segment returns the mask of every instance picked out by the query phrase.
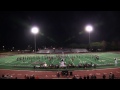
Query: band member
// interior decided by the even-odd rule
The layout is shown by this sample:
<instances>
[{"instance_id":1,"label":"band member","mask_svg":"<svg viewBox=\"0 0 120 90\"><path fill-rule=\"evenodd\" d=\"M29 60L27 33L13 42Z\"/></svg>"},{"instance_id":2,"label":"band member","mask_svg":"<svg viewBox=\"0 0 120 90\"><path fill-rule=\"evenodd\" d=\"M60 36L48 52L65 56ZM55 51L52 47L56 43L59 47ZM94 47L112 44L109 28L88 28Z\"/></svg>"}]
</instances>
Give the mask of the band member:
<instances>
[{"instance_id":1,"label":"band member","mask_svg":"<svg viewBox=\"0 0 120 90\"><path fill-rule=\"evenodd\" d=\"M117 58L114 58L115 62L115 66L117 66Z\"/></svg>"}]
</instances>

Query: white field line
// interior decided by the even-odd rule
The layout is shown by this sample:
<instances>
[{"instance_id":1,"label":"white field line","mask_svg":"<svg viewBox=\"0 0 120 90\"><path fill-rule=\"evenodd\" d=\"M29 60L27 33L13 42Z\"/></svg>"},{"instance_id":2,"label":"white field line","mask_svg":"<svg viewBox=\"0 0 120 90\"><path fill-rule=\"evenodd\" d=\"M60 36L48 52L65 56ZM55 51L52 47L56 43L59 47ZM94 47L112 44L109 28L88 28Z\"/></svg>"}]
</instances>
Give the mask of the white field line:
<instances>
[{"instance_id":1,"label":"white field line","mask_svg":"<svg viewBox=\"0 0 120 90\"><path fill-rule=\"evenodd\" d=\"M102 58L103 57L110 59L114 59L113 60L115 59L111 57L105 57L105 55L102 55ZM116 58L119 60L120 60L120 59ZM101 55L98 55L100 56L101 56Z\"/></svg>"},{"instance_id":2,"label":"white field line","mask_svg":"<svg viewBox=\"0 0 120 90\"><path fill-rule=\"evenodd\" d=\"M69 56L68 56L71 61L73 64L74 65L75 65Z\"/></svg>"},{"instance_id":3,"label":"white field line","mask_svg":"<svg viewBox=\"0 0 120 90\"><path fill-rule=\"evenodd\" d=\"M52 65L53 63L53 62L56 60L53 59Z\"/></svg>"},{"instance_id":4,"label":"white field line","mask_svg":"<svg viewBox=\"0 0 120 90\"><path fill-rule=\"evenodd\" d=\"M97 64L97 63L93 61L86 58L88 61L93 62L96 64Z\"/></svg>"}]
</instances>

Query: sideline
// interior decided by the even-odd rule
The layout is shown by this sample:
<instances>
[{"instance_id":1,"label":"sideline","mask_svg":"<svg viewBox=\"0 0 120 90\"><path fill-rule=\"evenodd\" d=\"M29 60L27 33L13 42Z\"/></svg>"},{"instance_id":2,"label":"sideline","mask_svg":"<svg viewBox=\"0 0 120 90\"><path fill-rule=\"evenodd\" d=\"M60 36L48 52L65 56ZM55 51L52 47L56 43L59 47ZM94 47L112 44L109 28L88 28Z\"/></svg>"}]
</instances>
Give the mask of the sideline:
<instances>
[{"instance_id":1,"label":"sideline","mask_svg":"<svg viewBox=\"0 0 120 90\"><path fill-rule=\"evenodd\" d=\"M57 72L55 71L40 71L28 70L17 70L5 69L0 69L0 70L4 70L15 71L23 71L36 72ZM120 69L120 67L118 68L110 68L98 69L86 70L72 70L75 71L90 71L97 70L101 70L114 69Z\"/></svg>"}]
</instances>

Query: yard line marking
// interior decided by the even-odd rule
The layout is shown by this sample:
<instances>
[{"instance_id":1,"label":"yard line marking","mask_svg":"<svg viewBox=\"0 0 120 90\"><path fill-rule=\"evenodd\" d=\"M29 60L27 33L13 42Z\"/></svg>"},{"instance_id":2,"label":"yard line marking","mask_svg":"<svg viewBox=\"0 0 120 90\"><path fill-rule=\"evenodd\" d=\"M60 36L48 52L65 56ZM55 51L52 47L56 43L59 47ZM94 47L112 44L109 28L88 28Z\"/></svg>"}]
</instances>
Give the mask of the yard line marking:
<instances>
[{"instance_id":1,"label":"yard line marking","mask_svg":"<svg viewBox=\"0 0 120 90\"><path fill-rule=\"evenodd\" d=\"M56 60L53 59L52 65L53 63L53 62Z\"/></svg>"},{"instance_id":2,"label":"yard line marking","mask_svg":"<svg viewBox=\"0 0 120 90\"><path fill-rule=\"evenodd\" d=\"M97 64L97 63L93 61L86 58L88 61L93 62L96 64Z\"/></svg>"},{"instance_id":3,"label":"yard line marking","mask_svg":"<svg viewBox=\"0 0 120 90\"><path fill-rule=\"evenodd\" d=\"M111 57L107 57L104 55L98 55L104 57L104 58L108 58L109 60L110 62L111 60L110 59L113 59L113 60L115 59Z\"/></svg>"},{"instance_id":4,"label":"yard line marking","mask_svg":"<svg viewBox=\"0 0 120 90\"><path fill-rule=\"evenodd\" d=\"M72 60L69 56L68 54L68 56L69 58L73 64L74 65L75 65Z\"/></svg>"}]
</instances>

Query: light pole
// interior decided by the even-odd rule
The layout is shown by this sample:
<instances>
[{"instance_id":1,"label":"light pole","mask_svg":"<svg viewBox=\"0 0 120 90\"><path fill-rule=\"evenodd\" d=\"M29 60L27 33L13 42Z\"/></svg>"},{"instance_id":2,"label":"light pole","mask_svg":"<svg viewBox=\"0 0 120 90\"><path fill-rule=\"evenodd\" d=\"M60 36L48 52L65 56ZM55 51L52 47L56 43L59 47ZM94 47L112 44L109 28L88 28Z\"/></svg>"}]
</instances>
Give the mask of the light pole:
<instances>
[{"instance_id":1,"label":"light pole","mask_svg":"<svg viewBox=\"0 0 120 90\"><path fill-rule=\"evenodd\" d=\"M93 27L91 25L87 25L85 28L85 29L89 34L89 49L91 45L90 42L90 34L93 30Z\"/></svg>"},{"instance_id":2,"label":"light pole","mask_svg":"<svg viewBox=\"0 0 120 90\"><path fill-rule=\"evenodd\" d=\"M35 54L36 52L36 35L39 31L38 27L32 27L31 31L34 35L34 39L35 47Z\"/></svg>"},{"instance_id":3,"label":"light pole","mask_svg":"<svg viewBox=\"0 0 120 90\"><path fill-rule=\"evenodd\" d=\"M14 47L12 47L13 52L14 51Z\"/></svg>"}]
</instances>

